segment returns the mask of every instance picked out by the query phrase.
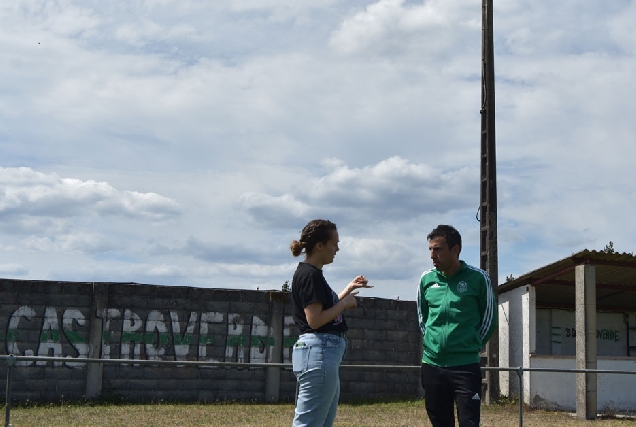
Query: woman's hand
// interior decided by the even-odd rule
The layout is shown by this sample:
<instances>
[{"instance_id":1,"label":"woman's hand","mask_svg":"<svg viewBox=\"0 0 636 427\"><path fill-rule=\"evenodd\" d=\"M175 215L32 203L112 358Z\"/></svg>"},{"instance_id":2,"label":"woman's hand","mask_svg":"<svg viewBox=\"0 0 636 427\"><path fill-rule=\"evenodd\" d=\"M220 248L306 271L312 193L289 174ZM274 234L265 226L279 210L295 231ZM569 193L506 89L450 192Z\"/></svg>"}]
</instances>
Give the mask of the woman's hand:
<instances>
[{"instance_id":1,"label":"woman's hand","mask_svg":"<svg viewBox=\"0 0 636 427\"><path fill-rule=\"evenodd\" d=\"M342 300L353 291L362 288L372 288L374 286L368 285L368 281L365 276L361 275L355 277L339 295L339 299Z\"/></svg>"},{"instance_id":2,"label":"woman's hand","mask_svg":"<svg viewBox=\"0 0 636 427\"><path fill-rule=\"evenodd\" d=\"M357 300L355 299L355 295L357 295L358 291L354 292L352 292L342 299L342 303L344 304L347 309L353 309L357 307Z\"/></svg>"},{"instance_id":3,"label":"woman's hand","mask_svg":"<svg viewBox=\"0 0 636 427\"><path fill-rule=\"evenodd\" d=\"M357 289L362 288L373 288L373 286L368 285L368 281L365 276L361 275L359 275L350 282L347 287L349 291L350 292Z\"/></svg>"}]
</instances>

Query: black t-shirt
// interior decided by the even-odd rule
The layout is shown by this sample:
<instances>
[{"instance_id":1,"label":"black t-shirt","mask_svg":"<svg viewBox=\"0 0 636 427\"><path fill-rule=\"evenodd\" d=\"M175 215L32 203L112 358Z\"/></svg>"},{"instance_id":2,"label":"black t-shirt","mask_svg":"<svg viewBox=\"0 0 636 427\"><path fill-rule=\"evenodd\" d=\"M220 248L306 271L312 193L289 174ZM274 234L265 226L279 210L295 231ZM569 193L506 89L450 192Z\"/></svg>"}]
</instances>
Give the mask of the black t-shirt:
<instances>
[{"instance_id":1,"label":"black t-shirt","mask_svg":"<svg viewBox=\"0 0 636 427\"><path fill-rule=\"evenodd\" d=\"M342 312L334 319L316 330L313 330L308 324L304 310L308 305L318 302L322 303L323 310L330 308L338 302L338 296L330 287L325 279L321 270L310 264L304 262L300 262L293 277L292 284L292 293L294 304L294 312L293 314L296 325L299 329L301 334L314 332L319 333L326 333L331 331L342 332L346 332L348 328Z\"/></svg>"}]
</instances>

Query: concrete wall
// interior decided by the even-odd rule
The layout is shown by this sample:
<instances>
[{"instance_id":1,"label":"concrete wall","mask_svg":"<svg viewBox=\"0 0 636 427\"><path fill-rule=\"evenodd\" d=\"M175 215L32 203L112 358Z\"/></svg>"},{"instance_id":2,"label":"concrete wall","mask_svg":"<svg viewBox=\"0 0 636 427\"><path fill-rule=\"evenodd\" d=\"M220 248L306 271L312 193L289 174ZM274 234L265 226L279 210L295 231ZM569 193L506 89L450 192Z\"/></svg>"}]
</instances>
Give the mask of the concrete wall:
<instances>
[{"instance_id":1,"label":"concrete wall","mask_svg":"<svg viewBox=\"0 0 636 427\"><path fill-rule=\"evenodd\" d=\"M523 286L499 295L499 332L500 342L499 365L512 367L529 366L529 356L535 341L531 335L535 324L529 313L533 313L534 295L532 287L528 286ZM506 396L519 396L519 391L518 375L514 372L500 371L500 392ZM529 377L524 376L524 395L528 397L529 387Z\"/></svg>"},{"instance_id":2,"label":"concrete wall","mask_svg":"<svg viewBox=\"0 0 636 427\"><path fill-rule=\"evenodd\" d=\"M221 400L292 401L295 393L295 379L291 371L272 368L168 367L135 364L99 365L74 362L76 356L107 359L245 362L290 362L292 346L298 335L291 316L291 295L283 292L193 288L130 284L0 280L0 354L59 356L69 358L64 362L24 362L13 371L12 396L17 400L46 401L89 397L120 398L131 401L216 401ZM360 307L345 314L350 327L345 364L420 365L421 341L414 302L359 297ZM368 370L342 368L341 373L341 402L369 399L413 398L419 395L419 372L401 369ZM6 367L1 365L0 374L6 379Z\"/></svg>"},{"instance_id":3,"label":"concrete wall","mask_svg":"<svg viewBox=\"0 0 636 427\"><path fill-rule=\"evenodd\" d=\"M537 354L574 356L576 352L576 340L575 315L574 311L551 309L537 309ZM597 314L597 326L596 330L597 352L598 356L609 356L624 357L628 356L628 317L622 313L612 313L602 312Z\"/></svg>"},{"instance_id":4,"label":"concrete wall","mask_svg":"<svg viewBox=\"0 0 636 427\"><path fill-rule=\"evenodd\" d=\"M539 372L524 373L531 378L530 404L534 407L543 409L576 411L576 375L571 373ZM633 411L636 406L636 374L598 374L597 401L597 411L602 412L607 409L623 411ZM576 369L576 360L574 356L560 356L536 355L531 358L531 368ZM636 371L636 358L618 358L598 357L598 370Z\"/></svg>"},{"instance_id":5,"label":"concrete wall","mask_svg":"<svg viewBox=\"0 0 636 427\"><path fill-rule=\"evenodd\" d=\"M499 295L499 306L500 366L560 369L576 369L575 350L575 318L574 311L550 309L536 309L535 289L531 286L523 286ZM627 370L636 371L636 359L627 357L627 346L629 326L635 323L633 314L613 313L597 313L597 336L598 370ZM576 410L576 373L523 372L524 402L534 407L549 409ZM636 375L598 374L598 412L606 409L631 410L636 407ZM519 379L516 372L500 372L500 388L503 396L519 397Z\"/></svg>"}]
</instances>

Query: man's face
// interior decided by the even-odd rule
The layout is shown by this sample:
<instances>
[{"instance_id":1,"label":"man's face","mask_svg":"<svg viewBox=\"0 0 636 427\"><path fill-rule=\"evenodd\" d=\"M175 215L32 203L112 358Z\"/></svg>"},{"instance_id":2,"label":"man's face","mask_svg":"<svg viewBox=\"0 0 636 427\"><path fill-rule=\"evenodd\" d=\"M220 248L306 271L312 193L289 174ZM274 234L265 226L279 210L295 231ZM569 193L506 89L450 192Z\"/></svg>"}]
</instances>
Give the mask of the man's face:
<instances>
[{"instance_id":1,"label":"man's face","mask_svg":"<svg viewBox=\"0 0 636 427\"><path fill-rule=\"evenodd\" d=\"M459 245L455 245L453 248L449 248L448 244L446 241L445 237L436 237L429 240L429 246L430 256L434 266L438 270L443 272L451 269L457 262L459 258Z\"/></svg>"}]
</instances>

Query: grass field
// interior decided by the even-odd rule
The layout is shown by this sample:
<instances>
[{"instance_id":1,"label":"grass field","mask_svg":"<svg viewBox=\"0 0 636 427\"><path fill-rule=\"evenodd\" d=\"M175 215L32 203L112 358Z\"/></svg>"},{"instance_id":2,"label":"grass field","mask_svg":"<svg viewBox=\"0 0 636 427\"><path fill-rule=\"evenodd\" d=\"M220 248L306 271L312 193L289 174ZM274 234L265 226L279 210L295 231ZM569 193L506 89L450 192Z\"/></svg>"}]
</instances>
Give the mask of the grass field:
<instances>
[{"instance_id":1,"label":"grass field","mask_svg":"<svg viewBox=\"0 0 636 427\"><path fill-rule=\"evenodd\" d=\"M12 427L36 426L41 427L87 427L176 426L235 426L239 427L290 426L294 409L292 404L267 405L261 404L153 404L143 405L121 404L57 404L21 406L10 409ZM418 401L362 404L340 404L335 426L340 427L430 427L425 411L423 401ZM599 426L603 427L618 426L629 426L636 427L636 419L603 417L595 421L585 421L579 420L569 413L524 409L523 425L536 427L575 426ZM513 427L519 425L518 403L507 403L482 407L482 427Z\"/></svg>"}]
</instances>

